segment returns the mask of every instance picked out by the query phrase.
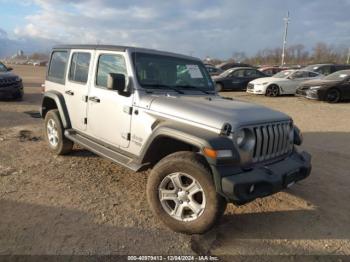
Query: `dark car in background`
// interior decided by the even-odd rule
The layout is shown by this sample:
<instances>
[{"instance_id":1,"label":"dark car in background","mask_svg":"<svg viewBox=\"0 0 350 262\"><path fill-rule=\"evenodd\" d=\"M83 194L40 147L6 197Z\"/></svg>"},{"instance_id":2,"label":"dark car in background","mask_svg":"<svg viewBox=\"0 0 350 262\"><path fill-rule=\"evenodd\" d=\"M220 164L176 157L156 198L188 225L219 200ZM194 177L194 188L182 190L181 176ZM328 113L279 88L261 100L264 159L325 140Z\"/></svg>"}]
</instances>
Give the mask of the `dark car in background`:
<instances>
[{"instance_id":1,"label":"dark car in background","mask_svg":"<svg viewBox=\"0 0 350 262\"><path fill-rule=\"evenodd\" d=\"M315 64L313 65L309 65L303 68L305 70L309 71L313 71L324 75L328 75L341 70L345 70L350 69L350 65L348 64Z\"/></svg>"},{"instance_id":2,"label":"dark car in background","mask_svg":"<svg viewBox=\"0 0 350 262\"><path fill-rule=\"evenodd\" d=\"M11 72L13 68L7 67L2 63L0 61L0 97L3 98L10 98L14 99L21 100L23 96L23 88L22 79L17 75Z\"/></svg>"},{"instance_id":3,"label":"dark car in background","mask_svg":"<svg viewBox=\"0 0 350 262\"><path fill-rule=\"evenodd\" d=\"M265 67L260 67L258 70L262 72L268 76L272 76L276 74L277 73L278 73L287 69L288 68L273 66L263 66Z\"/></svg>"},{"instance_id":4,"label":"dark car in background","mask_svg":"<svg viewBox=\"0 0 350 262\"><path fill-rule=\"evenodd\" d=\"M253 80L258 78L267 77L267 75L260 71L254 68L250 67L239 67L235 68L229 69L223 73L218 76L214 76L213 79L216 83L216 87L217 91L232 90L242 91L246 90L248 83Z\"/></svg>"},{"instance_id":5,"label":"dark car in background","mask_svg":"<svg viewBox=\"0 0 350 262\"><path fill-rule=\"evenodd\" d=\"M304 82L300 85L296 91L296 95L301 96L311 99L321 100L326 101L330 103L336 103L342 100L350 99L350 70L341 70L327 76L319 80L312 80Z\"/></svg>"},{"instance_id":6,"label":"dark car in background","mask_svg":"<svg viewBox=\"0 0 350 262\"><path fill-rule=\"evenodd\" d=\"M232 68L241 67L252 67L251 65L243 63L239 63L230 61L231 62L225 62L218 65L216 67L224 71Z\"/></svg>"},{"instance_id":7,"label":"dark car in background","mask_svg":"<svg viewBox=\"0 0 350 262\"><path fill-rule=\"evenodd\" d=\"M214 66L209 64L205 64L205 66L211 76L214 76L219 75L224 72L223 70L218 68Z\"/></svg>"}]
</instances>

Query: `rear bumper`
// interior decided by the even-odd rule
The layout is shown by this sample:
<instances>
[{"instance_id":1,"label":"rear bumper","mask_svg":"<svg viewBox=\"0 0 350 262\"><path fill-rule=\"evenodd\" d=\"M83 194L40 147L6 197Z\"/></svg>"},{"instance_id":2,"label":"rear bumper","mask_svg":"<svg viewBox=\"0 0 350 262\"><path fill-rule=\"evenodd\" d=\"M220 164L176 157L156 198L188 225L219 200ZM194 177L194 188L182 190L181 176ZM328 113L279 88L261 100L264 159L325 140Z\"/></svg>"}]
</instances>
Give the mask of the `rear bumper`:
<instances>
[{"instance_id":1,"label":"rear bumper","mask_svg":"<svg viewBox=\"0 0 350 262\"><path fill-rule=\"evenodd\" d=\"M290 156L278 162L265 166L258 167L245 172L227 176L221 177L221 193L232 202L239 205L252 201L257 198L268 196L280 191L305 178L309 176L311 171L311 155L305 152L299 153L294 151Z\"/></svg>"}]
</instances>

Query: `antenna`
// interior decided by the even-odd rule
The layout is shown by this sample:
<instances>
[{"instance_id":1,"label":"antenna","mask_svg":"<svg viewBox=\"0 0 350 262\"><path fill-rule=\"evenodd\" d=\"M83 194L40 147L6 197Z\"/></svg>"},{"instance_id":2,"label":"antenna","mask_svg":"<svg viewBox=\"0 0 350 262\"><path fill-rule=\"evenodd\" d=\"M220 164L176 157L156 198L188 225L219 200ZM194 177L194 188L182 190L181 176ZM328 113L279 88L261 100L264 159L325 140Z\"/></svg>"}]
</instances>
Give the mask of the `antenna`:
<instances>
[{"instance_id":1,"label":"antenna","mask_svg":"<svg viewBox=\"0 0 350 262\"><path fill-rule=\"evenodd\" d=\"M286 17L283 19L285 23L285 28L283 40L282 55L281 67L282 66L284 66L285 62L285 54L287 41L288 27L290 21L289 14L289 10L287 13L287 17Z\"/></svg>"}]
</instances>

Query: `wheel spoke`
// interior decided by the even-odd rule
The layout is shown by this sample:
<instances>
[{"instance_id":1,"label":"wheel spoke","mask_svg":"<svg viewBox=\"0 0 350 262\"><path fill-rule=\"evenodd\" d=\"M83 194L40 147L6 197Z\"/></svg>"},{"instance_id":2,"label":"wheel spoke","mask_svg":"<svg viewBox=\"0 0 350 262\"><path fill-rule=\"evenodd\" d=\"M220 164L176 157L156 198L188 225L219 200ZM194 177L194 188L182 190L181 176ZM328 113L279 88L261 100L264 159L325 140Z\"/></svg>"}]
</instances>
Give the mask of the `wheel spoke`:
<instances>
[{"instance_id":1,"label":"wheel spoke","mask_svg":"<svg viewBox=\"0 0 350 262\"><path fill-rule=\"evenodd\" d=\"M181 220L183 219L184 204L176 203L176 205L173 211L173 216L174 216Z\"/></svg>"},{"instance_id":2,"label":"wheel spoke","mask_svg":"<svg viewBox=\"0 0 350 262\"><path fill-rule=\"evenodd\" d=\"M178 189L182 189L183 187L181 179L181 177L180 173L176 173L174 174L170 177L170 178L173 184L174 188Z\"/></svg>"},{"instance_id":3,"label":"wheel spoke","mask_svg":"<svg viewBox=\"0 0 350 262\"><path fill-rule=\"evenodd\" d=\"M187 192L188 190L189 194L189 195L193 195L197 193L202 191L202 190L201 186L196 182L198 181L193 180L192 184L189 185L186 189Z\"/></svg>"},{"instance_id":4,"label":"wheel spoke","mask_svg":"<svg viewBox=\"0 0 350 262\"><path fill-rule=\"evenodd\" d=\"M160 189L159 188L160 196L160 200L162 201L167 200L171 200L176 201L177 199L177 197L176 190Z\"/></svg>"},{"instance_id":5,"label":"wheel spoke","mask_svg":"<svg viewBox=\"0 0 350 262\"><path fill-rule=\"evenodd\" d=\"M187 206L191 209L195 216L199 216L197 215L202 211L203 207L199 204L193 200L191 200L191 201L187 203Z\"/></svg>"}]
</instances>

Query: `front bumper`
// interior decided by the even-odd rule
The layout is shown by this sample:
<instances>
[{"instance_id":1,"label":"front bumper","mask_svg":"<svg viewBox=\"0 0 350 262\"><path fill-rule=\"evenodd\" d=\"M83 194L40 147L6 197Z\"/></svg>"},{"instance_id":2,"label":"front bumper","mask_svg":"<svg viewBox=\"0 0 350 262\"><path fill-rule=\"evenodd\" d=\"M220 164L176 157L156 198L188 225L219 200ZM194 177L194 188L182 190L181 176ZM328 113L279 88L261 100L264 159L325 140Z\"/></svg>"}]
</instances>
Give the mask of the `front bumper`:
<instances>
[{"instance_id":1,"label":"front bumper","mask_svg":"<svg viewBox=\"0 0 350 262\"><path fill-rule=\"evenodd\" d=\"M249 86L246 91L247 93L258 94L263 94L265 93L263 89L261 87L260 89L256 87L253 87L249 88Z\"/></svg>"},{"instance_id":2,"label":"front bumper","mask_svg":"<svg viewBox=\"0 0 350 262\"><path fill-rule=\"evenodd\" d=\"M301 180L309 176L311 171L311 155L305 152L299 153L295 151L292 154L283 160L269 165L257 167L247 171L232 175L221 177L221 192L229 201L239 205L252 201L257 198L260 198L271 195L284 189ZM228 172L226 168L225 173ZM218 170L220 174L220 169L218 169Z\"/></svg>"},{"instance_id":3,"label":"front bumper","mask_svg":"<svg viewBox=\"0 0 350 262\"><path fill-rule=\"evenodd\" d=\"M310 99L319 100L319 96L317 91L315 90L306 89L304 90L298 90L297 88L296 92L296 96L300 96Z\"/></svg>"},{"instance_id":4,"label":"front bumper","mask_svg":"<svg viewBox=\"0 0 350 262\"><path fill-rule=\"evenodd\" d=\"M22 82L20 82L7 86L0 86L0 96L3 97L11 97L19 93L23 92L23 86Z\"/></svg>"}]
</instances>

